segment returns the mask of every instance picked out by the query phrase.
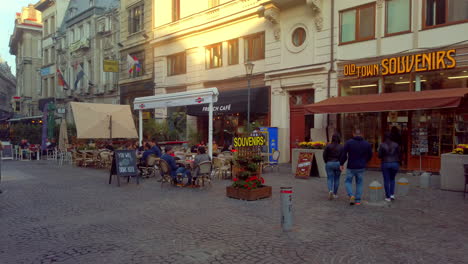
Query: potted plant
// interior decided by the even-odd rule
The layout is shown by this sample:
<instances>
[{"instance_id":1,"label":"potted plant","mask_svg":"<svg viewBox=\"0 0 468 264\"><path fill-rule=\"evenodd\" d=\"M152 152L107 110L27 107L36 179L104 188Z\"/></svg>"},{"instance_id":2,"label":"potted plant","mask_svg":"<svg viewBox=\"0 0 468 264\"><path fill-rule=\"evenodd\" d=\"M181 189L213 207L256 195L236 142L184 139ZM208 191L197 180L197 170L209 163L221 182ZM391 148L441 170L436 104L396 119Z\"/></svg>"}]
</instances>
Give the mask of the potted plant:
<instances>
[{"instance_id":1,"label":"potted plant","mask_svg":"<svg viewBox=\"0 0 468 264\"><path fill-rule=\"evenodd\" d=\"M237 155L235 159L236 163L236 170L235 177L231 186L226 187L226 193L228 197L233 198L250 201L256 200L264 198L271 197L272 191L271 186L264 185L265 181L261 174L261 155L241 156Z\"/></svg>"}]
</instances>

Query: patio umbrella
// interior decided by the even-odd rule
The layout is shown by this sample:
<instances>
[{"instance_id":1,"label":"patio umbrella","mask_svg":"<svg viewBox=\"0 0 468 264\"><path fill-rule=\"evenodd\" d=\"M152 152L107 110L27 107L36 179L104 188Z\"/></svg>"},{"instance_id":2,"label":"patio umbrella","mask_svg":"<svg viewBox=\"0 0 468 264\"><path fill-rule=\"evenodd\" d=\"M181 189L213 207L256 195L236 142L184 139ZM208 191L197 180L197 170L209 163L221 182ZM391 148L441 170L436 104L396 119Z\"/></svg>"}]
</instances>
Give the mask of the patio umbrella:
<instances>
[{"instance_id":1,"label":"patio umbrella","mask_svg":"<svg viewBox=\"0 0 468 264\"><path fill-rule=\"evenodd\" d=\"M77 130L77 138L91 138L98 139L121 138L136 138L138 137L131 111L130 106L126 105L100 104L72 102L71 104L74 118Z\"/></svg>"},{"instance_id":2,"label":"patio umbrella","mask_svg":"<svg viewBox=\"0 0 468 264\"><path fill-rule=\"evenodd\" d=\"M66 121L63 118L60 125L60 127L58 147L60 151L66 151L68 144L68 134Z\"/></svg>"}]
</instances>

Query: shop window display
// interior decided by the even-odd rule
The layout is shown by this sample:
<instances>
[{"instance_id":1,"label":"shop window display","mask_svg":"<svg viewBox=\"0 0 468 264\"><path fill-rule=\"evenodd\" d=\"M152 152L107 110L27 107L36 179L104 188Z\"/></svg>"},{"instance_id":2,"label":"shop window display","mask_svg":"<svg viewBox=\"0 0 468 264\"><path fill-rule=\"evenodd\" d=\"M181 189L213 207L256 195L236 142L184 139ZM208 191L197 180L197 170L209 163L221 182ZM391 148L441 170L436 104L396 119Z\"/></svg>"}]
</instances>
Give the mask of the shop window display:
<instances>
[{"instance_id":1,"label":"shop window display","mask_svg":"<svg viewBox=\"0 0 468 264\"><path fill-rule=\"evenodd\" d=\"M384 81L384 89L385 93L402 92L406 92L410 91L410 87L411 83L414 83L414 80L411 80L411 77L408 73L407 75L389 76L385 76Z\"/></svg>"},{"instance_id":2,"label":"shop window display","mask_svg":"<svg viewBox=\"0 0 468 264\"><path fill-rule=\"evenodd\" d=\"M428 110L424 111L415 111L412 118L412 134L411 155L419 155L438 156L444 153L448 153L452 151L454 146L454 116L453 112L445 112L438 110Z\"/></svg>"},{"instance_id":3,"label":"shop window display","mask_svg":"<svg viewBox=\"0 0 468 264\"><path fill-rule=\"evenodd\" d=\"M421 90L449 89L454 88L468 88L468 70L457 70L455 71L443 71L424 73L420 75L421 83Z\"/></svg>"},{"instance_id":4,"label":"shop window display","mask_svg":"<svg viewBox=\"0 0 468 264\"><path fill-rule=\"evenodd\" d=\"M352 138L354 129L360 129L363 136L372 146L373 152L377 151L378 143L381 142L381 113L354 113L350 114L343 114L342 119L342 125L343 137L346 141Z\"/></svg>"}]
</instances>

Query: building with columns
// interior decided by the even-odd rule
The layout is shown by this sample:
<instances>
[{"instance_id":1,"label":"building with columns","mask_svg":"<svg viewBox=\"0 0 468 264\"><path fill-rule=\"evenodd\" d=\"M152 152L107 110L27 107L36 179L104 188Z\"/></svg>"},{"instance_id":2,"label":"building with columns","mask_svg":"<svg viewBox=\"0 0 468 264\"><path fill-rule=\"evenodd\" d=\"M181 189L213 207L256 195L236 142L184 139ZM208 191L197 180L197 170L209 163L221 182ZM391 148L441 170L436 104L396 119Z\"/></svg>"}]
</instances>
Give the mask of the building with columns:
<instances>
[{"instance_id":1,"label":"building with columns","mask_svg":"<svg viewBox=\"0 0 468 264\"><path fill-rule=\"evenodd\" d=\"M255 125L279 127L278 148L281 152L281 162L287 162L290 158L291 141L296 141L295 132L300 130L297 140L301 140L310 134L312 128L317 129L320 138L324 137L326 122L321 115L312 116L300 115L294 120L293 112L304 113L302 105L326 99L330 94L334 94L334 82L327 82L328 76L334 76L334 72L330 71L330 23L324 14L330 11L327 1L265 1L261 0L217 1L190 1L178 0L170 1L154 0L154 34L151 43L154 48L155 93L170 93L210 87L217 87L220 92L219 100L215 107L214 137L218 144L231 143L233 135L244 133L247 120L248 90L250 86L250 119ZM194 127L200 132L207 131L207 107L187 107L188 127ZM171 115L171 109L158 109L155 117L164 118ZM249 75L244 65L248 62L253 63L253 72Z\"/></svg>"},{"instance_id":2,"label":"building with columns","mask_svg":"<svg viewBox=\"0 0 468 264\"><path fill-rule=\"evenodd\" d=\"M38 107L38 100L42 97L41 90L41 83L40 72L42 64L41 48L42 30L42 15L32 4L27 7L25 7L16 15L14 31L10 38L10 53L16 56L16 72L17 84L16 95L21 99L15 99L14 103L19 115L26 116L33 116L39 114Z\"/></svg>"}]
</instances>

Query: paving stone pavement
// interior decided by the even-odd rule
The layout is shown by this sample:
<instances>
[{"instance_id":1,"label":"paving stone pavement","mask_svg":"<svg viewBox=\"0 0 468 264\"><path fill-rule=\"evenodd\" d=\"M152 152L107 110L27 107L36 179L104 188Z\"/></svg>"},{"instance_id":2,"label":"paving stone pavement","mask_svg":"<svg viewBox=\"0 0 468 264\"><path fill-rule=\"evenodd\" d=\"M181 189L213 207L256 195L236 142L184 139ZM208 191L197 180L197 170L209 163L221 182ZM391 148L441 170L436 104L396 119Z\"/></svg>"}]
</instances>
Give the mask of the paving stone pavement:
<instances>
[{"instance_id":1,"label":"paving stone pavement","mask_svg":"<svg viewBox=\"0 0 468 264\"><path fill-rule=\"evenodd\" d=\"M411 189L408 196L400 198L389 206L374 206L366 204L352 207L347 204L343 183L340 187L339 200L326 201L326 179L294 179L286 167L277 172L264 174L268 185L273 186L273 198L251 202L230 199L225 196L225 187L230 182L226 180L215 180L211 189L191 189L162 186L154 179L144 180L140 185L124 183L121 188L107 184L108 174L103 170L57 166L53 161L5 161L3 165L0 200L0 264L35 263L210 263L214 264L235 263L441 263L468 263L468 199L464 200L462 193L438 190L436 183L432 189L418 189L418 178L410 175ZM280 231L280 186L293 186L294 230L287 233ZM381 180L380 172L366 172L366 185L373 179ZM367 188L363 199L367 199Z\"/></svg>"}]
</instances>

